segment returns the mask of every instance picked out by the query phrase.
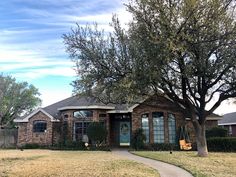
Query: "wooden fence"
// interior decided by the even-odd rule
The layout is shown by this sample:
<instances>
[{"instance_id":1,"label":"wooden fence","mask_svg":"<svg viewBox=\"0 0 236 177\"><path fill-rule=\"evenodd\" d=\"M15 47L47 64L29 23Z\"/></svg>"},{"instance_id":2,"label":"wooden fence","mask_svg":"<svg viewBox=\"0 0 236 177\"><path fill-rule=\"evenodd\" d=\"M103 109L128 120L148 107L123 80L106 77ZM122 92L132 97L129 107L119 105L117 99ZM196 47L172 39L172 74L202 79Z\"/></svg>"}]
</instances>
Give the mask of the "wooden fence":
<instances>
[{"instance_id":1,"label":"wooden fence","mask_svg":"<svg viewBox=\"0 0 236 177\"><path fill-rule=\"evenodd\" d=\"M6 129L0 129L0 148L9 148L16 147L17 141L17 136L18 130L16 129L8 129L4 128Z\"/></svg>"}]
</instances>

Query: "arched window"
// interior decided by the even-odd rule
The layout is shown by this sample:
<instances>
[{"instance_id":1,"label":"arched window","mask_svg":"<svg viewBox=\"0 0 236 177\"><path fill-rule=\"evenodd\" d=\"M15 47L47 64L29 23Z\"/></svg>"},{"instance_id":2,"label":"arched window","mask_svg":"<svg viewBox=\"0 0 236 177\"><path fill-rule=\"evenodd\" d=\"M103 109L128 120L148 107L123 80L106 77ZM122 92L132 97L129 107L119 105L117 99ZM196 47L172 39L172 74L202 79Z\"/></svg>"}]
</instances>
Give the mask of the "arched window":
<instances>
[{"instance_id":1,"label":"arched window","mask_svg":"<svg viewBox=\"0 0 236 177\"><path fill-rule=\"evenodd\" d=\"M143 114L141 118L142 118L142 126L143 132L146 138L146 141L144 142L149 143L149 125L148 114Z\"/></svg>"},{"instance_id":2,"label":"arched window","mask_svg":"<svg viewBox=\"0 0 236 177\"><path fill-rule=\"evenodd\" d=\"M174 115L170 113L168 115L168 122L169 136L169 143L176 143L176 120Z\"/></svg>"},{"instance_id":3,"label":"arched window","mask_svg":"<svg viewBox=\"0 0 236 177\"><path fill-rule=\"evenodd\" d=\"M89 110L78 110L80 111L75 111L73 114L74 117L77 118L92 118L93 116L93 111Z\"/></svg>"},{"instance_id":4,"label":"arched window","mask_svg":"<svg viewBox=\"0 0 236 177\"><path fill-rule=\"evenodd\" d=\"M163 112L154 112L152 113L153 121L153 129L154 139L154 143L164 143L164 117Z\"/></svg>"}]
</instances>

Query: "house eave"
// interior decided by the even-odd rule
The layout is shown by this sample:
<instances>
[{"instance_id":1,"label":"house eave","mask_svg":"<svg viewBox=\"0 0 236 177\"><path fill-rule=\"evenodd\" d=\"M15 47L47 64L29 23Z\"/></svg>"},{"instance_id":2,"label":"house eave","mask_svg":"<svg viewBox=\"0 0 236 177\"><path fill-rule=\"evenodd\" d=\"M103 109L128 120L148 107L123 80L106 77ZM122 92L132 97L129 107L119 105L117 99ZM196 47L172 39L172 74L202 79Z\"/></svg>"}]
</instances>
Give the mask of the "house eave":
<instances>
[{"instance_id":1,"label":"house eave","mask_svg":"<svg viewBox=\"0 0 236 177\"><path fill-rule=\"evenodd\" d=\"M67 106L56 109L59 111L68 110L86 109L100 109L111 110L116 108L112 106L102 106L94 105L90 105L88 106Z\"/></svg>"},{"instance_id":2,"label":"house eave","mask_svg":"<svg viewBox=\"0 0 236 177\"><path fill-rule=\"evenodd\" d=\"M219 123L217 124L221 126L224 125L236 125L236 122L232 122L230 123Z\"/></svg>"},{"instance_id":3,"label":"house eave","mask_svg":"<svg viewBox=\"0 0 236 177\"><path fill-rule=\"evenodd\" d=\"M133 111L127 110L110 110L112 111L107 111L108 114L113 113L131 113Z\"/></svg>"}]
</instances>

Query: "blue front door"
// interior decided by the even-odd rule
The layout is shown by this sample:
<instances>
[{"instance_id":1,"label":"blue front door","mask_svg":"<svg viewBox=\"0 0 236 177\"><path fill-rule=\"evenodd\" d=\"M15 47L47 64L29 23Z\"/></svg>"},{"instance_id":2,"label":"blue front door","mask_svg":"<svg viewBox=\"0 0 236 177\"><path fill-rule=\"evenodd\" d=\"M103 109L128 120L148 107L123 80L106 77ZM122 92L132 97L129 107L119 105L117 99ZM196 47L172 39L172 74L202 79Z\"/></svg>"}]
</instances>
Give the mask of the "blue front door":
<instances>
[{"instance_id":1,"label":"blue front door","mask_svg":"<svg viewBox=\"0 0 236 177\"><path fill-rule=\"evenodd\" d=\"M130 144L130 122L120 122L120 146L129 146Z\"/></svg>"}]
</instances>

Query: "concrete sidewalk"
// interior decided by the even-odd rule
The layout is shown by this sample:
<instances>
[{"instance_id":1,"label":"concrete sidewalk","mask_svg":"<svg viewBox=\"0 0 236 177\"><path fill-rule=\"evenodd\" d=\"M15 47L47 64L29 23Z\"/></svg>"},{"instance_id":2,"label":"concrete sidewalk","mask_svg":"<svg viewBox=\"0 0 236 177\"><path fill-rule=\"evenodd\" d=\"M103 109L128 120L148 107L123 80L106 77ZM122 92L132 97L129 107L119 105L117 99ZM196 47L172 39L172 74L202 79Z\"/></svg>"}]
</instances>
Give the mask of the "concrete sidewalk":
<instances>
[{"instance_id":1,"label":"concrete sidewalk","mask_svg":"<svg viewBox=\"0 0 236 177\"><path fill-rule=\"evenodd\" d=\"M130 153L126 150L120 149L114 149L112 152L115 154L125 157L130 160L136 161L137 162L142 163L155 169L158 171L161 177L193 177L191 174L183 169L173 165L162 162L159 161L146 158L134 155Z\"/></svg>"}]
</instances>

